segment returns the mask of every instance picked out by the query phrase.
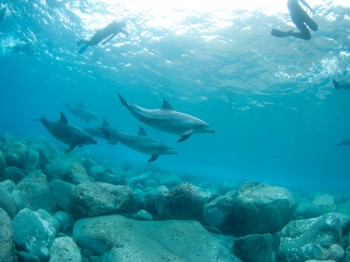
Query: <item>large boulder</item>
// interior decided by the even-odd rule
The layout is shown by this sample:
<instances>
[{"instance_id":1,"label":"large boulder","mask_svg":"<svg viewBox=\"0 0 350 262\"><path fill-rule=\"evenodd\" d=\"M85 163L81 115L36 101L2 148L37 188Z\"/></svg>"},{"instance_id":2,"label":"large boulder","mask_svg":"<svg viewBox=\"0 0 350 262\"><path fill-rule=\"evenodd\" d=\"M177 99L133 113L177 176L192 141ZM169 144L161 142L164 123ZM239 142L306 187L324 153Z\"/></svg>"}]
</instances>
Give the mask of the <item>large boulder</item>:
<instances>
[{"instance_id":1,"label":"large boulder","mask_svg":"<svg viewBox=\"0 0 350 262\"><path fill-rule=\"evenodd\" d=\"M80 262L82 261L82 257L80 251L78 247L72 238L68 237L59 237L54 240L54 241L51 247L50 252L50 262Z\"/></svg>"},{"instance_id":2,"label":"large boulder","mask_svg":"<svg viewBox=\"0 0 350 262\"><path fill-rule=\"evenodd\" d=\"M86 171L84 167L81 163L77 162L72 162L65 174L64 175L63 180L64 180L71 183L76 185L79 184L87 182L90 182L91 180Z\"/></svg>"},{"instance_id":3,"label":"large boulder","mask_svg":"<svg viewBox=\"0 0 350 262\"><path fill-rule=\"evenodd\" d=\"M7 261L11 262L14 261L15 253L14 255L15 248L14 250L13 237L13 231L11 221L11 219L7 213L1 208L0 209L0 261Z\"/></svg>"},{"instance_id":4,"label":"large boulder","mask_svg":"<svg viewBox=\"0 0 350 262\"><path fill-rule=\"evenodd\" d=\"M2 151L0 149L0 181L2 181L6 171L6 160L4 155Z\"/></svg>"},{"instance_id":5,"label":"large boulder","mask_svg":"<svg viewBox=\"0 0 350 262\"><path fill-rule=\"evenodd\" d=\"M74 193L75 187L75 185L68 183L58 179L55 179L51 181L50 180L49 185L52 193L58 207L66 212L70 213L72 206L72 198Z\"/></svg>"},{"instance_id":6,"label":"large boulder","mask_svg":"<svg viewBox=\"0 0 350 262\"><path fill-rule=\"evenodd\" d=\"M265 262L273 261L273 238L271 234L254 234L235 239L234 246L233 245L234 254L238 257L245 262L254 262L258 261Z\"/></svg>"},{"instance_id":7,"label":"large boulder","mask_svg":"<svg viewBox=\"0 0 350 262\"><path fill-rule=\"evenodd\" d=\"M102 256L103 261L131 261L135 262L152 261L239 261L232 253L231 249L233 238L213 234L206 231L200 223L196 221L183 221L177 220L161 221L138 221L126 218L119 215L108 216L82 219L75 223L73 231L73 236L80 247L91 250L95 255Z\"/></svg>"},{"instance_id":8,"label":"large boulder","mask_svg":"<svg viewBox=\"0 0 350 262\"><path fill-rule=\"evenodd\" d=\"M40 209L38 208L44 209L50 212L54 210L56 206L55 200L51 192L46 176L39 170L31 173L17 184L17 187L13 194L14 194L15 199L20 210L21 209L26 207L33 210Z\"/></svg>"},{"instance_id":9,"label":"large boulder","mask_svg":"<svg viewBox=\"0 0 350 262\"><path fill-rule=\"evenodd\" d=\"M156 202L157 218L162 220L169 219L192 219L202 221L203 219L203 210L204 204L212 199L213 195L206 191L202 191L197 187L187 183L183 183L178 186L172 190L166 193L159 195Z\"/></svg>"},{"instance_id":10,"label":"large boulder","mask_svg":"<svg viewBox=\"0 0 350 262\"><path fill-rule=\"evenodd\" d=\"M10 180L17 184L18 183L26 176L26 172L22 169L17 167L11 166L9 167L7 167L6 170L5 174L3 178L3 180Z\"/></svg>"},{"instance_id":11,"label":"large boulder","mask_svg":"<svg viewBox=\"0 0 350 262\"><path fill-rule=\"evenodd\" d=\"M39 257L44 261L48 260L49 256L49 251L52 244L56 236L57 231L59 227L59 222L52 216L44 210L40 209L36 211L33 211L27 208L20 211L13 220L12 223L14 231L14 240L17 246L20 250L27 251Z\"/></svg>"},{"instance_id":12,"label":"large boulder","mask_svg":"<svg viewBox=\"0 0 350 262\"><path fill-rule=\"evenodd\" d=\"M18 141L13 141L15 142L10 142L4 145L2 149L3 152L5 156L7 165L10 166L14 166L25 169L27 166L27 161L29 157L29 150L27 146L23 143Z\"/></svg>"},{"instance_id":13,"label":"large boulder","mask_svg":"<svg viewBox=\"0 0 350 262\"><path fill-rule=\"evenodd\" d=\"M232 234L236 236L242 236L250 234L261 234L277 232L285 226L292 218L295 207L294 199L291 193L286 189L280 187L259 183L246 183L239 188L232 196L233 202L232 209L231 226Z\"/></svg>"},{"instance_id":14,"label":"large boulder","mask_svg":"<svg viewBox=\"0 0 350 262\"><path fill-rule=\"evenodd\" d=\"M314 199L310 200L302 201L298 206L295 212L298 217L305 218L309 218L316 217L329 213L335 212L336 210L336 205L333 196L332 196L328 194L322 194L324 195L319 195L314 197Z\"/></svg>"},{"instance_id":15,"label":"large boulder","mask_svg":"<svg viewBox=\"0 0 350 262\"><path fill-rule=\"evenodd\" d=\"M17 205L12 195L13 190L15 185L14 185L12 181L6 180L8 181L1 182L0 185L0 208L4 209L7 213L12 218L16 215L17 211ZM11 184L13 184L13 188L12 188Z\"/></svg>"},{"instance_id":16,"label":"large boulder","mask_svg":"<svg viewBox=\"0 0 350 262\"><path fill-rule=\"evenodd\" d=\"M342 232L349 229L350 221L350 217L335 213L331 213L315 218L292 221L281 230L279 240L279 244L277 252L277 261L295 262L304 261L312 259L321 260L326 259L339 261L339 254L344 252L338 244L342 242Z\"/></svg>"},{"instance_id":17,"label":"large boulder","mask_svg":"<svg viewBox=\"0 0 350 262\"><path fill-rule=\"evenodd\" d=\"M115 185L99 182L90 182L82 184L76 186L72 198L72 204L73 202L72 210L75 216L79 217L83 217L88 216L88 217L101 215L104 214L109 214L116 213L124 211L133 204L133 193L131 188L127 186L121 185Z\"/></svg>"},{"instance_id":18,"label":"large boulder","mask_svg":"<svg viewBox=\"0 0 350 262\"><path fill-rule=\"evenodd\" d=\"M229 193L224 196L220 196L208 203L204 206L203 215L204 220L206 224L210 227L213 227L218 229L223 232L227 232L228 231L227 227L231 226L229 225L228 225L230 218L232 215L232 211L233 201L232 197Z\"/></svg>"}]
</instances>

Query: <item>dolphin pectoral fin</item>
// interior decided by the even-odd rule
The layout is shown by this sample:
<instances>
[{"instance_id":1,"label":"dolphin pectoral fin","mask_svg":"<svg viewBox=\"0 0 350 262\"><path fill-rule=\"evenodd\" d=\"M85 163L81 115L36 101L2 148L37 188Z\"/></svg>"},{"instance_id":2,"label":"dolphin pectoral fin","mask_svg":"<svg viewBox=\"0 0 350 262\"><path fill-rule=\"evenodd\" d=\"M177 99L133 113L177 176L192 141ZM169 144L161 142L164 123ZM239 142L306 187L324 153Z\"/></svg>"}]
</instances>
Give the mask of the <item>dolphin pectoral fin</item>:
<instances>
[{"instance_id":1,"label":"dolphin pectoral fin","mask_svg":"<svg viewBox=\"0 0 350 262\"><path fill-rule=\"evenodd\" d=\"M66 153L68 153L72 151L77 145L75 144L71 144L65 152Z\"/></svg>"},{"instance_id":2,"label":"dolphin pectoral fin","mask_svg":"<svg viewBox=\"0 0 350 262\"><path fill-rule=\"evenodd\" d=\"M149 158L148 162L152 162L156 160L159 156L160 155L152 155L150 159Z\"/></svg>"},{"instance_id":3,"label":"dolphin pectoral fin","mask_svg":"<svg viewBox=\"0 0 350 262\"><path fill-rule=\"evenodd\" d=\"M182 142L186 140L192 135L193 131L194 130L190 130L181 135L181 137L178 141L177 139L177 142Z\"/></svg>"}]
</instances>

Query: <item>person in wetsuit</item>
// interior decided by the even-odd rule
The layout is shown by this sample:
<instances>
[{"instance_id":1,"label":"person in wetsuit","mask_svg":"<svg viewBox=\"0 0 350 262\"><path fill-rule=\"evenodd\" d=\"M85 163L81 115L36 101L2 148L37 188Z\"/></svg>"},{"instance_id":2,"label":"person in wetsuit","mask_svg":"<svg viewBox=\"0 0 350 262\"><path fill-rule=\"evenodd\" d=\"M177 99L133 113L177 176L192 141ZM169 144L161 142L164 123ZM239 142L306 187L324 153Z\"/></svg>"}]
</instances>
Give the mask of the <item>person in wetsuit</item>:
<instances>
[{"instance_id":1,"label":"person in wetsuit","mask_svg":"<svg viewBox=\"0 0 350 262\"><path fill-rule=\"evenodd\" d=\"M101 41L103 46L104 45L113 39L117 34L122 33L126 35L127 35L126 31L124 30L127 23L123 22L118 22L114 21L108 25L104 28L96 31L94 35L92 36L90 40L81 40L77 41L78 46L80 46L78 53L81 54L90 46L98 45Z\"/></svg>"},{"instance_id":2,"label":"person in wetsuit","mask_svg":"<svg viewBox=\"0 0 350 262\"><path fill-rule=\"evenodd\" d=\"M276 29L271 30L271 35L278 37L284 37L291 36L307 40L311 39L311 34L308 28L308 26L311 30L316 31L318 30L318 26L316 22L312 19L300 5L298 0L288 0L287 5L289 10L290 16L293 22L299 30L301 32L294 32L294 29L287 31L283 31ZM307 8L314 13L314 10L309 6L305 0L300 0L301 3Z\"/></svg>"}]
</instances>

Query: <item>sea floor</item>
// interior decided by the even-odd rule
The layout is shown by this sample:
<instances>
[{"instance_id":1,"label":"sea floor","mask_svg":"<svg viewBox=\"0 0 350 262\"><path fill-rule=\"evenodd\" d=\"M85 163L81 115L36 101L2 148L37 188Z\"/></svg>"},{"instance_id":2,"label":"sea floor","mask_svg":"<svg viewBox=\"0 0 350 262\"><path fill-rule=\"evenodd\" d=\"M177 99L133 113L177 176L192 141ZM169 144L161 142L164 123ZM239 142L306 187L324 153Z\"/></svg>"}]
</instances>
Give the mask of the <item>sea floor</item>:
<instances>
[{"instance_id":1,"label":"sea floor","mask_svg":"<svg viewBox=\"0 0 350 262\"><path fill-rule=\"evenodd\" d=\"M91 155L73 152L66 154L44 139L37 137L17 137L2 133L0 140L0 261L195 261L307 261L311 260L326 261L350 261L350 192L327 192L292 189L270 184L251 181L233 181L179 174L161 170L155 165L134 166L130 164L121 165L96 159Z\"/></svg>"}]
</instances>

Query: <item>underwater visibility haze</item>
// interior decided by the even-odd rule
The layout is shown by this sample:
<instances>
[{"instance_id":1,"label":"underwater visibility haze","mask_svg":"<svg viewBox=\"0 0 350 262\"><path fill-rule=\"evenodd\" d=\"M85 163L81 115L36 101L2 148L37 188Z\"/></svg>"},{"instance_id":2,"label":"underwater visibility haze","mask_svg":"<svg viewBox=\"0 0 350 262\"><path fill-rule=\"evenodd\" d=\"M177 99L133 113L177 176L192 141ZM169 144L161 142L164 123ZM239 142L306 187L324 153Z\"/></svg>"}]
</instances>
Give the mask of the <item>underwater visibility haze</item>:
<instances>
[{"instance_id":1,"label":"underwater visibility haze","mask_svg":"<svg viewBox=\"0 0 350 262\"><path fill-rule=\"evenodd\" d=\"M271 29L289 30L296 27L290 20L286 2L282 1L178 1L96 1L53 0L13 1L0 1L0 8L6 8L0 27L0 79L1 93L0 114L1 132L24 136L44 136L65 151L66 146L52 137L39 122L31 120L43 117L55 121L60 118L60 112L64 112L69 122L81 128L99 127L104 117L115 130L136 135L140 125L146 130L148 136L163 142L178 153L159 157L153 165L176 172L228 180L265 182L285 186L341 190L350 188L350 145L337 146L342 140L350 138L350 90L333 88L332 78L339 82L350 81L350 5L348 1L308 0L315 12L311 17L318 23L318 31L312 31L310 41L292 37L278 38L271 35ZM208 123L215 133L191 134L190 138L180 143L177 135L154 129L137 120L121 103L118 93L132 103L148 109L160 109L164 98L174 110L193 116ZM100 139L98 144L88 145L73 150L77 153L88 152L97 157L118 163L147 164L149 156L119 144L111 145ZM117 34L109 42L80 49L76 41L90 38L96 31L105 27L113 21L126 23L124 31ZM93 117L86 120L73 114L65 105L82 105L98 116L98 120Z\"/></svg>"}]
</instances>

